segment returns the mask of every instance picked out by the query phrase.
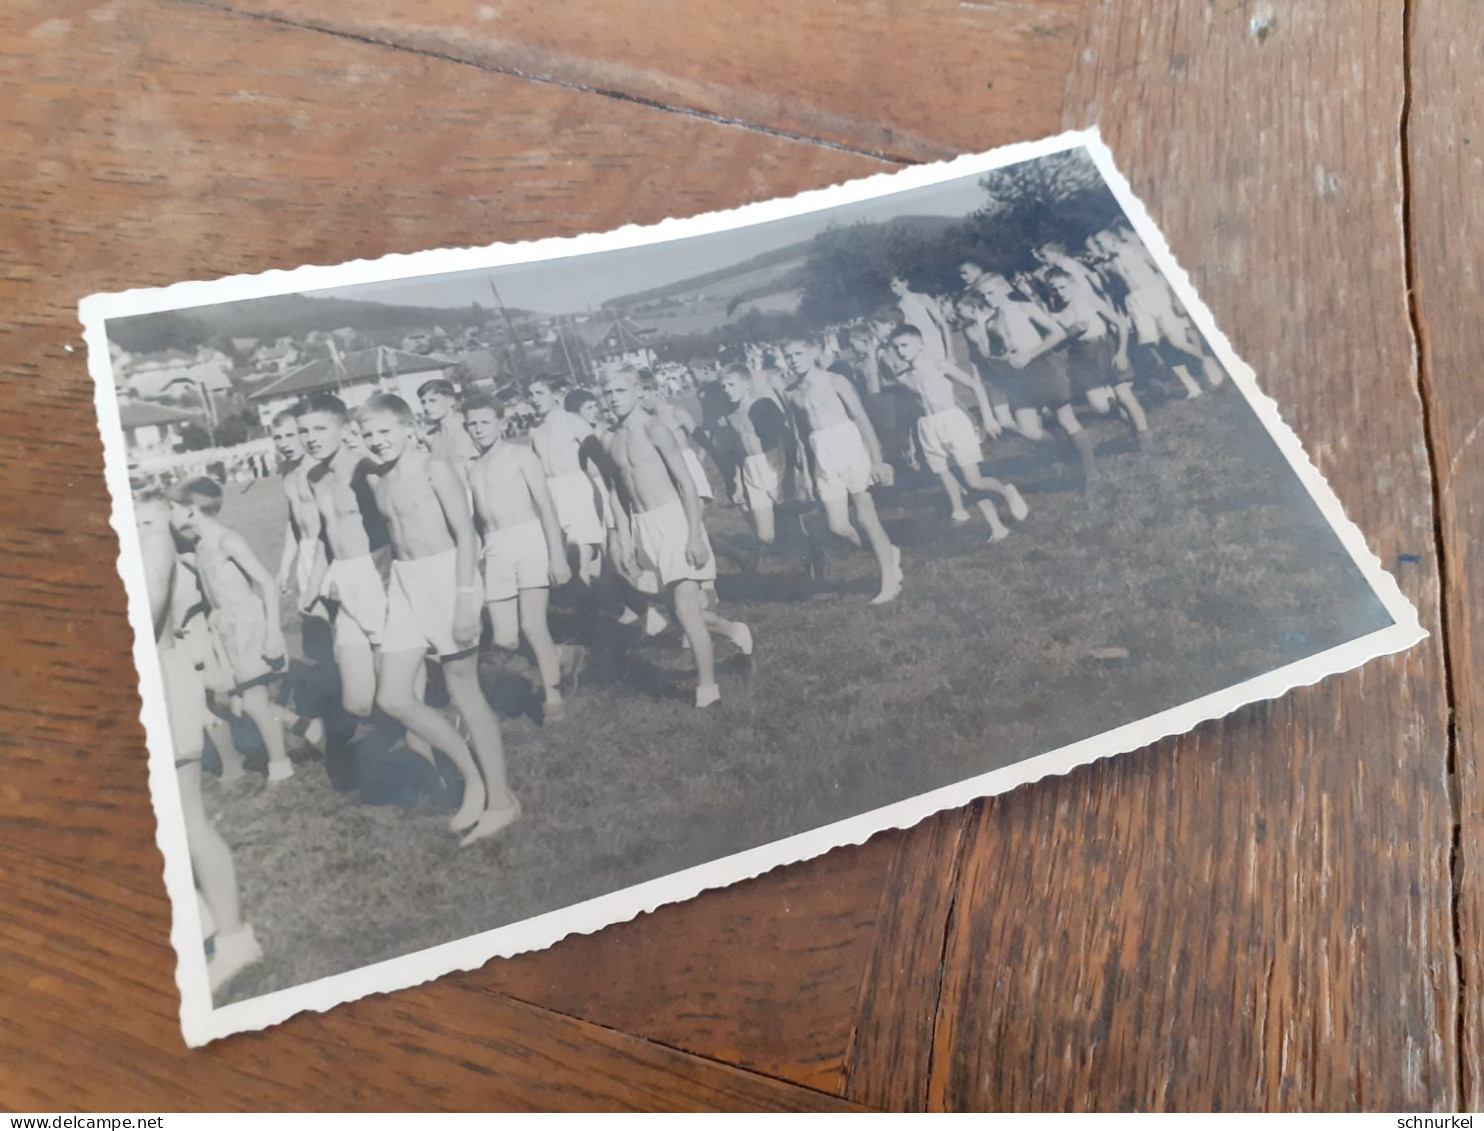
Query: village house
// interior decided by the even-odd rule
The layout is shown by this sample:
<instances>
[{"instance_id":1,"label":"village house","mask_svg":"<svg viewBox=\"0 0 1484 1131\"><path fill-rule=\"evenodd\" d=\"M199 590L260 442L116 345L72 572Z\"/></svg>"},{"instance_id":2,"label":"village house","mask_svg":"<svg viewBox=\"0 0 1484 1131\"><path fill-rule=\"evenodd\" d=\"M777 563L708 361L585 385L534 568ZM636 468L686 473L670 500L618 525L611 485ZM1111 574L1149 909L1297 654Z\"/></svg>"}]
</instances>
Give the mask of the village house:
<instances>
[{"instance_id":1,"label":"village house","mask_svg":"<svg viewBox=\"0 0 1484 1131\"><path fill-rule=\"evenodd\" d=\"M380 346L340 354L338 364L334 358L316 358L294 369L278 380L249 395L249 400L256 406L261 423L267 428L274 416L312 394L326 392L335 394L352 410L378 392L400 395L416 412L418 408L417 388L427 380L443 376L457 364L451 359L414 354L389 347Z\"/></svg>"}]
</instances>

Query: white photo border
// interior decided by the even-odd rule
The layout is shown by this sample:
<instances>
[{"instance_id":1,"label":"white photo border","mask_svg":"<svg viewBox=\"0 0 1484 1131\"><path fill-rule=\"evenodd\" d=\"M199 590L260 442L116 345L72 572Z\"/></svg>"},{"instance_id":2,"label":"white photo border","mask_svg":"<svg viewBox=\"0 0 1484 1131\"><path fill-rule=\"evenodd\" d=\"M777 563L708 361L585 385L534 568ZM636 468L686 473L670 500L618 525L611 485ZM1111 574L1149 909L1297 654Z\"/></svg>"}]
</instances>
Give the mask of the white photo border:
<instances>
[{"instance_id":1,"label":"white photo border","mask_svg":"<svg viewBox=\"0 0 1484 1131\"><path fill-rule=\"evenodd\" d=\"M111 522L121 543L118 570L126 590L147 742L150 789L171 906L183 1035L188 1046L278 1023L304 1010L322 1011L371 994L402 989L455 971L475 969L493 958L546 948L570 934L589 933L658 908L862 841L884 830L910 827L928 816L1181 733L1240 708L1407 649L1427 636L1413 607L1352 522L1270 397L1259 390L1253 370L1239 359L1094 128L887 173L735 209L573 237L425 252L91 296L79 303L112 504ZM1079 148L1084 148L1186 309L1394 622L1385 628L1213 693L1021 762L790 837L486 932L218 1008L212 1002L169 730L105 323L116 318L352 285L558 259L676 240L777 220L920 188Z\"/></svg>"}]
</instances>

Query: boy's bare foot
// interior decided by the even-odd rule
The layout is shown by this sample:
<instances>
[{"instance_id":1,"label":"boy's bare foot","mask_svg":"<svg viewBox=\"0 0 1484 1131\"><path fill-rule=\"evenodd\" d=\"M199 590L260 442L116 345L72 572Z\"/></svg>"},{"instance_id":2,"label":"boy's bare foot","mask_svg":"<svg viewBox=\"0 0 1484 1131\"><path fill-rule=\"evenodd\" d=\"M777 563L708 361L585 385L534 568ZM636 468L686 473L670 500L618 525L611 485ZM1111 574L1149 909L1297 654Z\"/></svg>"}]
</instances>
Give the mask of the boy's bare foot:
<instances>
[{"instance_id":1,"label":"boy's bare foot","mask_svg":"<svg viewBox=\"0 0 1484 1131\"><path fill-rule=\"evenodd\" d=\"M242 924L237 931L227 935L218 932L215 938L213 957L207 962L210 987L213 992L219 990L245 969L262 960L262 952L250 924Z\"/></svg>"},{"instance_id":2,"label":"boy's bare foot","mask_svg":"<svg viewBox=\"0 0 1484 1131\"><path fill-rule=\"evenodd\" d=\"M734 622L734 627L728 634L729 639L739 648L743 655L751 656L755 645L750 627L742 622Z\"/></svg>"},{"instance_id":3,"label":"boy's bare foot","mask_svg":"<svg viewBox=\"0 0 1484 1131\"><path fill-rule=\"evenodd\" d=\"M988 540L988 544L995 544L1006 539L1009 535L1008 529L1001 524L996 527L992 527L990 536Z\"/></svg>"},{"instance_id":4,"label":"boy's bare foot","mask_svg":"<svg viewBox=\"0 0 1484 1131\"><path fill-rule=\"evenodd\" d=\"M1004 493L1011 516L1017 521L1023 521L1027 518L1029 511L1028 505L1019 490L1012 484L1006 484Z\"/></svg>"},{"instance_id":5,"label":"boy's bare foot","mask_svg":"<svg viewBox=\"0 0 1484 1131\"><path fill-rule=\"evenodd\" d=\"M951 521L958 526L967 523L971 520L971 515L965 510L961 509L951 513Z\"/></svg>"},{"instance_id":6,"label":"boy's bare foot","mask_svg":"<svg viewBox=\"0 0 1484 1131\"><path fill-rule=\"evenodd\" d=\"M696 688L695 698L695 706L699 709L703 709L720 702L720 690L718 685L714 684L700 685Z\"/></svg>"},{"instance_id":7,"label":"boy's bare foot","mask_svg":"<svg viewBox=\"0 0 1484 1131\"><path fill-rule=\"evenodd\" d=\"M508 805L484 812L475 824L459 842L459 847L462 848L497 834L516 821L522 814L520 801L511 794Z\"/></svg>"},{"instance_id":8,"label":"boy's bare foot","mask_svg":"<svg viewBox=\"0 0 1484 1131\"><path fill-rule=\"evenodd\" d=\"M270 762L267 771L267 779L270 784L285 781L294 776L295 771L292 763L286 760Z\"/></svg>"},{"instance_id":9,"label":"boy's bare foot","mask_svg":"<svg viewBox=\"0 0 1484 1131\"><path fill-rule=\"evenodd\" d=\"M569 644L562 647L560 664L562 695L567 696L575 694L579 687L580 678L586 666L588 655L585 646Z\"/></svg>"},{"instance_id":10,"label":"boy's bare foot","mask_svg":"<svg viewBox=\"0 0 1484 1131\"><path fill-rule=\"evenodd\" d=\"M484 814L487 802L487 795L482 782L477 785L466 782L463 801L460 807L450 820L448 826L451 831L458 833L475 826Z\"/></svg>"}]
</instances>

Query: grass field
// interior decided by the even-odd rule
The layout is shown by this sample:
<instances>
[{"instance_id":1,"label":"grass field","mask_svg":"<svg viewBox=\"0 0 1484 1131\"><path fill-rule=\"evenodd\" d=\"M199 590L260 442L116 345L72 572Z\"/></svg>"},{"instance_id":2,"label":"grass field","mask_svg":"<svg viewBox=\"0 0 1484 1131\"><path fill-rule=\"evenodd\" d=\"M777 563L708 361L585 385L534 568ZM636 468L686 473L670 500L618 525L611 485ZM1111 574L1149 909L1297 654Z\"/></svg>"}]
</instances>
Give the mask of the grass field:
<instances>
[{"instance_id":1,"label":"grass field","mask_svg":"<svg viewBox=\"0 0 1484 1131\"><path fill-rule=\"evenodd\" d=\"M726 613L754 626L758 653L751 663L722 647L722 706L704 713L688 706L694 671L674 638L625 645L610 630L566 719L543 729L526 716L506 720L510 773L526 814L504 837L462 851L432 808L371 807L334 792L316 765L269 792L258 773L230 786L208 779L208 805L236 856L244 909L265 949L266 960L227 988L230 1001L248 998L479 932L842 818L1087 737L1335 645L1389 623L1385 614L1231 384L1213 396L1159 407L1143 451L1130 450L1117 423L1096 425L1106 480L1088 500L1070 491L1071 470L1023 441L990 444L993 469L1022 485L1033 512L1006 543L986 546L983 526L952 529L941 495L929 490L882 498L883 518L903 549L907 592L892 606L868 607L876 582L870 557L832 547L829 583L811 595L789 562L767 559L759 576L742 576L723 558L719 589ZM273 563L283 522L277 490L263 482L246 492L234 488L223 514ZM709 518L714 534L741 533L742 513L717 506ZM558 616L558 635L576 627Z\"/></svg>"}]
</instances>

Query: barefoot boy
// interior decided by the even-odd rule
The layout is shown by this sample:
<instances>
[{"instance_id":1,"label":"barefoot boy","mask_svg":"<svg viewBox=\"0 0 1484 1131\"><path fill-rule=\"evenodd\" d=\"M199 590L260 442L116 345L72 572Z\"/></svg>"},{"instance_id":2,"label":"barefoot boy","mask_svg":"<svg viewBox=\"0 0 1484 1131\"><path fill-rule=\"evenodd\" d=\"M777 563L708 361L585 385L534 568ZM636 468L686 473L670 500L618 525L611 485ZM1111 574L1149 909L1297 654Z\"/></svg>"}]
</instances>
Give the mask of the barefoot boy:
<instances>
[{"instance_id":1,"label":"barefoot boy","mask_svg":"<svg viewBox=\"0 0 1484 1131\"><path fill-rule=\"evenodd\" d=\"M561 406L551 379L537 376L527 386L527 397L539 421L529 432L532 447L540 462L565 540L578 551L578 577L589 586L596 581L601 567L601 548L607 534L601 516L596 469L585 470L580 455L583 443L593 435L591 425Z\"/></svg>"},{"instance_id":2,"label":"barefoot boy","mask_svg":"<svg viewBox=\"0 0 1484 1131\"><path fill-rule=\"evenodd\" d=\"M719 701L711 632L733 641L744 654L752 654L752 634L745 624L725 620L705 607L702 586L716 579L715 562L702 520L701 503L674 431L642 407L639 375L630 367L606 374L602 383L607 404L618 423L604 441L617 481L619 500L628 520L617 521L617 540L622 552L621 566L638 582L641 570L652 578L650 588L667 592L698 666L695 706L702 709Z\"/></svg>"},{"instance_id":3,"label":"barefoot boy","mask_svg":"<svg viewBox=\"0 0 1484 1131\"><path fill-rule=\"evenodd\" d=\"M969 416L959 407L953 387L956 382L974 393L986 429L992 436L1001 432L981 380L962 371L953 362L933 356L925 349L919 331L906 324L895 331L891 344L905 366L898 380L920 398L923 414L917 421L917 438L929 470L937 475L951 504L952 522L966 523L970 516L963 506L963 493L954 469L970 491L996 493L1003 497L1012 516L1018 521L1027 517L1026 503L1015 485L982 475L979 467L982 457L979 437ZM981 496L976 503L990 528L992 543L1003 539L1009 534L990 499Z\"/></svg>"},{"instance_id":4,"label":"barefoot boy","mask_svg":"<svg viewBox=\"0 0 1484 1131\"><path fill-rule=\"evenodd\" d=\"M464 402L463 411L470 436L480 455L470 466L470 482L476 513L484 530L483 598L490 617L495 647L515 653L523 635L535 657L545 697L544 721L554 721L564 711L563 673L578 674L583 658L581 647L555 644L548 625L549 587L568 583L571 576L558 519L539 460L529 447L503 440L502 416L493 398L475 395Z\"/></svg>"},{"instance_id":5,"label":"barefoot boy","mask_svg":"<svg viewBox=\"0 0 1484 1131\"><path fill-rule=\"evenodd\" d=\"M279 782L293 776L293 766L287 755L283 726L278 712L270 701L267 685L281 678L287 662L281 628L277 584L241 536L218 521L223 501L221 486L207 478L195 478L179 485L170 492L171 526L194 547L199 583L209 609L208 623L232 680L231 696L240 702L242 712L257 726L268 755L268 781Z\"/></svg>"},{"instance_id":6,"label":"barefoot boy","mask_svg":"<svg viewBox=\"0 0 1484 1131\"><path fill-rule=\"evenodd\" d=\"M507 785L501 728L478 683L477 654L479 627L478 543L462 480L451 465L417 447L415 421L410 408L399 396L382 394L371 397L357 412L362 437L377 466L371 481L376 505L386 520L393 553L376 704L429 746L444 751L464 778L464 800L448 825L455 832L467 832L460 846L496 833L519 817L520 805ZM443 669L449 696L472 736L469 745L442 713L424 703L416 688L429 650Z\"/></svg>"},{"instance_id":7,"label":"barefoot boy","mask_svg":"<svg viewBox=\"0 0 1484 1131\"><path fill-rule=\"evenodd\" d=\"M819 347L809 338L795 338L784 343L782 353L790 379L784 393L808 440L813 457L815 492L825 509L830 531L859 548L863 541L850 519L851 504L876 558L881 578L881 589L871 604L882 604L897 598L902 588L900 553L882 527L870 491L871 484L886 478L879 441L855 389L847 378L819 367Z\"/></svg>"},{"instance_id":8,"label":"barefoot boy","mask_svg":"<svg viewBox=\"0 0 1484 1131\"><path fill-rule=\"evenodd\" d=\"M149 489L136 498L136 516L169 723L188 849L195 880L215 926L214 952L207 965L210 989L215 993L244 969L260 961L263 955L251 925L242 920L232 853L208 816L200 788L205 730L212 716L206 704L204 683L186 649L177 645L170 618L177 566L176 544L170 528L170 512L163 493Z\"/></svg>"},{"instance_id":9,"label":"barefoot boy","mask_svg":"<svg viewBox=\"0 0 1484 1131\"><path fill-rule=\"evenodd\" d=\"M373 533L382 534L368 485L372 464L352 445L347 410L339 398L323 392L308 399L298 410L299 428L307 456L313 463L306 477L319 513L329 560L318 591L331 604L335 659L340 673L342 702L346 711L360 721L369 718L375 704L376 676L373 648L379 644L387 613L386 593L373 556Z\"/></svg>"}]
</instances>

